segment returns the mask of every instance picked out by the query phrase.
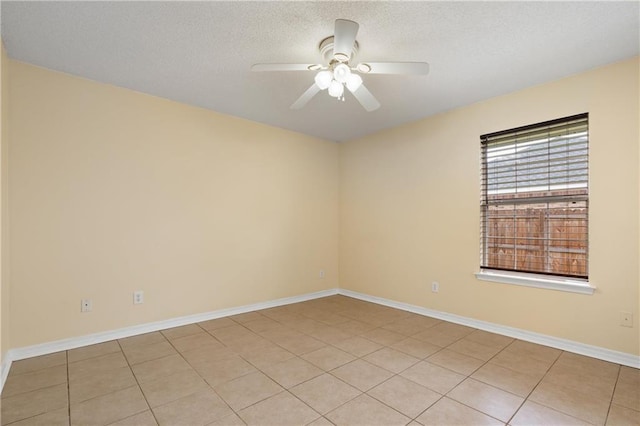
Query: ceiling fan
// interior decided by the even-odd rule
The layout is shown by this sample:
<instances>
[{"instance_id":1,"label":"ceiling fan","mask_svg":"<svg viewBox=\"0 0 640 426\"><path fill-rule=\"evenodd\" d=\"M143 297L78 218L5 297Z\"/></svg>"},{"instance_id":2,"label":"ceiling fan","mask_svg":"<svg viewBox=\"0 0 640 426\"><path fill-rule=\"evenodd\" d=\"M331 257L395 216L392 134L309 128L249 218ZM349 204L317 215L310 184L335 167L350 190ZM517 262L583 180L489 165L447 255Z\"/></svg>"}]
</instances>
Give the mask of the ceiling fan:
<instances>
[{"instance_id":1,"label":"ceiling fan","mask_svg":"<svg viewBox=\"0 0 640 426\"><path fill-rule=\"evenodd\" d=\"M311 86L291 105L290 109L299 109L303 107L318 93L323 90L327 90L329 95L344 102L345 87L356 98L366 111L374 111L380 107L380 103L364 85L360 74L383 74L426 75L429 71L429 64L424 62L361 62L353 66L349 63L358 52L359 44L355 39L360 25L354 21L343 19L336 19L334 35L326 38L320 42L319 49L327 64L286 64L278 63L256 64L251 67L251 71L318 71Z\"/></svg>"}]
</instances>

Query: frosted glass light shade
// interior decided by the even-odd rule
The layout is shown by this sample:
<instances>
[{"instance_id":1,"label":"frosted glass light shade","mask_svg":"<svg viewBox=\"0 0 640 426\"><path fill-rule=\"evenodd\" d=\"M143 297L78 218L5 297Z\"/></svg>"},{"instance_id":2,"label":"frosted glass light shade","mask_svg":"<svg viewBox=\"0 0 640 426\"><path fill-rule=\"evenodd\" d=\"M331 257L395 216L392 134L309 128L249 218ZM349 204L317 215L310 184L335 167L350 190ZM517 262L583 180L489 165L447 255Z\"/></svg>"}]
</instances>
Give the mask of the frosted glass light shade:
<instances>
[{"instance_id":1,"label":"frosted glass light shade","mask_svg":"<svg viewBox=\"0 0 640 426\"><path fill-rule=\"evenodd\" d=\"M362 79L359 75L351 73L347 79L346 84L347 88L350 92L354 92L360 87L362 83Z\"/></svg>"},{"instance_id":2,"label":"frosted glass light shade","mask_svg":"<svg viewBox=\"0 0 640 426\"><path fill-rule=\"evenodd\" d=\"M332 80L332 75L331 71L322 71L318 73L317 73L315 77L315 82L318 87L322 90L326 89L329 87Z\"/></svg>"},{"instance_id":3,"label":"frosted glass light shade","mask_svg":"<svg viewBox=\"0 0 640 426\"><path fill-rule=\"evenodd\" d=\"M328 88L328 92L330 96L338 98L342 96L344 91L344 85L339 82L335 80L332 80Z\"/></svg>"},{"instance_id":4,"label":"frosted glass light shade","mask_svg":"<svg viewBox=\"0 0 640 426\"><path fill-rule=\"evenodd\" d=\"M333 71L335 80L336 80L341 83L345 83L350 75L351 75L351 71L347 65L345 64L340 64L336 66L335 66Z\"/></svg>"}]
</instances>

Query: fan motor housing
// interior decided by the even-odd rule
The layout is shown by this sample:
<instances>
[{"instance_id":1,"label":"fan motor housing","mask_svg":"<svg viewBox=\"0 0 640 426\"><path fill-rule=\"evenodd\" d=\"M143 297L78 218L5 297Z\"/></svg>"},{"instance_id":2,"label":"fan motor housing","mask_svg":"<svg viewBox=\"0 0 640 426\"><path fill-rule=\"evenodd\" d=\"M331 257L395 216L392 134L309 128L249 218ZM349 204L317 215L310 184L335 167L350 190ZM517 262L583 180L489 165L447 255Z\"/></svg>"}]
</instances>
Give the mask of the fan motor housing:
<instances>
[{"instance_id":1,"label":"fan motor housing","mask_svg":"<svg viewBox=\"0 0 640 426\"><path fill-rule=\"evenodd\" d=\"M320 53L326 62L329 63L335 59L333 54L334 40L334 36L329 36L321 41L319 45L319 49ZM344 61L347 62L351 61L357 55L358 51L359 45L357 41L355 41L349 61Z\"/></svg>"}]
</instances>

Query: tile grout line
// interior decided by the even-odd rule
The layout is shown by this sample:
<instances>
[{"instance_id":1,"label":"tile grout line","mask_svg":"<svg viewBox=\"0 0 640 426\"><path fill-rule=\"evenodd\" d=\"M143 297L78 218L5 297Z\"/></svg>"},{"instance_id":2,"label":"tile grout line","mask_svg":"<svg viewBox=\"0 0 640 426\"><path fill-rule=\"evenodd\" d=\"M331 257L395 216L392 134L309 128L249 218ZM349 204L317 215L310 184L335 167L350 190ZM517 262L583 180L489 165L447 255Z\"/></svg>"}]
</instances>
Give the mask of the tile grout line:
<instances>
[{"instance_id":1,"label":"tile grout line","mask_svg":"<svg viewBox=\"0 0 640 426\"><path fill-rule=\"evenodd\" d=\"M71 385L70 382L69 361L69 350L65 351L66 368L67 378L67 410L68 418L67 422L68 426L71 426L71 404L70 389Z\"/></svg>"},{"instance_id":2,"label":"tile grout line","mask_svg":"<svg viewBox=\"0 0 640 426\"><path fill-rule=\"evenodd\" d=\"M288 393L292 396L297 399L322 417L324 417L324 415L320 413L312 407L305 402L301 400L287 388L280 384L277 380L270 376L267 372L244 357L240 354L237 355L251 365L258 371L263 374L272 381L282 388L282 390L273 395L267 397L253 403L248 406L241 409L240 411L244 410L272 397L280 394L284 392ZM267 340L282 349L293 355L294 356L286 360L280 361L275 362L275 364L288 361L291 359L297 358L305 362L308 362L298 355L281 346L277 343L265 338L258 332L253 331L244 325L244 323L240 323L236 321L237 324L243 327L249 331L266 340ZM320 374L297 384L291 387L294 387L307 382L323 374ZM266 318L276 322L284 327L288 327L280 322L272 319L262 314L260 314ZM238 412L232 409L237 415L241 418ZM238 378L230 380L231 381L235 380ZM318 419L314 419L311 423L316 420ZM244 377L245 376L241 376L237 378ZM255 311L259 313L261 311ZM225 344L221 342L223 345ZM309 364L313 365L312 363Z\"/></svg>"},{"instance_id":3,"label":"tile grout line","mask_svg":"<svg viewBox=\"0 0 640 426\"><path fill-rule=\"evenodd\" d=\"M266 375L270 379L282 387L283 391L277 393L276 395L284 392L288 393L315 412L319 414L320 418L323 418L333 424L333 423L326 418L326 414L334 411L351 401L367 393L362 391L361 391L352 385L345 382L329 372L341 367L339 366L329 371L327 371L308 361L301 356L323 348L316 349L300 354L294 353L277 343L267 339L272 343L284 350L292 354L293 358L297 358L314 366L322 371L322 373L299 383L291 387L295 387L308 382L324 374L328 374L340 381L351 387L358 390L360 394L336 407L325 414L321 413L291 392L290 388L286 388L278 383L275 379L270 376L264 371L249 361L249 360L244 359L252 365L259 371ZM303 331L294 329L278 320L274 320L265 315L261 314L266 318L269 318L284 327L321 342L326 345L324 347L336 347L331 344L322 340L318 339ZM248 408L275 395L256 402L242 409ZM346 365L363 357L357 357L354 359L342 365ZM259 333L249 329L245 326L248 330L253 332L263 338L265 338ZM319 323L325 324L312 318L308 318ZM315 419L309 423L313 423L319 419ZM333 326L327 325L327 326L331 327ZM285 362L286 360L279 362Z\"/></svg>"},{"instance_id":4,"label":"tile grout line","mask_svg":"<svg viewBox=\"0 0 640 426\"><path fill-rule=\"evenodd\" d=\"M303 401L290 391L290 389L283 386L279 383L265 371L240 354L236 353L236 355L251 365L258 371L267 377L283 389L275 394L254 402L248 406L243 408L240 411L244 410L255 405L272 397L286 392L312 410L320 416L319 418L324 418L326 419L324 415ZM275 362L278 363L288 361L289 359L298 358L305 362L309 362L303 358L299 355L292 352L277 343L263 337L260 332L255 331L249 328L243 323L237 321L232 318L229 318L236 323L236 325L240 326L259 337L268 341L283 350L293 355L293 357L286 360ZM261 314L265 319L273 321L286 328L300 333L304 335L315 339L316 338L305 333L291 328L285 324L277 320L275 320L265 315ZM319 375L303 381L293 386L294 387L312 380L329 372L322 370L324 372ZM225 347L230 349L227 345L222 342L215 336L198 324L197 325L199 326L207 333L213 337ZM242 419L239 413L229 406L229 407L238 417ZM232 381L247 375L244 375L231 380ZM311 423L319 419L317 418L309 422ZM327 342L321 341L326 344L329 345ZM259 313L261 311L255 311ZM220 328L226 328L225 326ZM235 352L232 348L231 350ZM316 368L320 367L315 366Z\"/></svg>"},{"instance_id":5,"label":"tile grout line","mask_svg":"<svg viewBox=\"0 0 640 426\"><path fill-rule=\"evenodd\" d=\"M82 404L88 401L91 401L104 396L110 395L123 390L133 387L137 385L132 385L122 389L110 391L106 393L89 398L82 401L78 402L78 404ZM109 353L84 359L80 361L75 362L80 362L91 359L103 357L115 354L116 352ZM120 368L130 367L127 362L127 366L117 367L119 368L113 368L109 370L105 370L104 372ZM81 378L87 377L91 376L91 374L84 374ZM127 360L123 353L124 360L127 361ZM69 405L71 405L70 402L69 400ZM107 343L106 341L102 343ZM100 371L96 372L99 373Z\"/></svg>"},{"instance_id":6,"label":"tile grout line","mask_svg":"<svg viewBox=\"0 0 640 426\"><path fill-rule=\"evenodd\" d=\"M481 381L480 382L492 387L509 393L518 397L523 398L523 400L518 407L506 422L503 423L509 424L528 400L531 395L542 381L546 375L551 369L553 367L564 351L561 351L557 358L551 364L529 393L524 397ZM511 346L521 340L517 339L513 339L513 341L511 342L487 361L483 366L487 364L501 353L507 350ZM502 367L515 372L517 372L508 367Z\"/></svg>"},{"instance_id":7,"label":"tile grout line","mask_svg":"<svg viewBox=\"0 0 640 426\"><path fill-rule=\"evenodd\" d=\"M542 381L543 375L538 382L525 398L518 395L512 393L500 388L490 385L492 384L485 383L485 384L509 393L513 395L517 396L523 399L517 408L505 423L507 426L519 411L526 402L533 391L538 384ZM501 353L507 350L507 348L514 344L516 342L520 339L513 339L511 342L499 351L493 356L487 360L483 366L488 364L491 360L498 356ZM485 382L479 381L483 384ZM503 367L511 370L507 367ZM552 367L550 365L549 369ZM473 379L476 380L478 379Z\"/></svg>"},{"instance_id":8,"label":"tile grout line","mask_svg":"<svg viewBox=\"0 0 640 426\"><path fill-rule=\"evenodd\" d=\"M369 338L363 335L377 330L381 330L402 335L403 337L400 341L406 340L408 338L413 338L413 336L442 323L442 320L425 328L425 330L421 330L410 335L384 328L386 326L402 320L409 316L404 316L404 318L400 318L389 323L375 327L362 333L357 333L352 337L359 337L377 344L381 345L381 347L373 351L361 356L356 356L356 359L348 362L342 365L347 365L357 360L363 361L392 373L390 377L377 384L366 391L362 391L350 384L345 382L340 378L332 374L333 377L354 388L361 392L359 395L341 404L330 411L327 414L337 410L348 403L364 395L375 400L394 411L413 421L422 414L444 397L441 393L439 398L413 418L373 396L368 394L368 392L385 383L397 376L407 379L420 386L424 386L400 375L400 373L408 369L421 362L427 362L426 359L443 351L447 347L441 347L435 352L430 354L423 358L413 357L419 360L410 366L404 369L398 374L385 368L372 363L363 358L381 350L388 349L395 350L409 356L414 356L397 349L393 348L392 345L399 342L395 342L390 345L386 345ZM451 343L452 344L466 337L465 335ZM340 350L340 348L328 343L327 344ZM420 339L415 339L421 342L425 342ZM448 370L455 373L460 374L452 370ZM433 390L425 386L425 389ZM363 322L356 319L351 319L353 320ZM341 366L335 368L331 371L341 367Z\"/></svg>"},{"instance_id":9,"label":"tile grout line","mask_svg":"<svg viewBox=\"0 0 640 426\"><path fill-rule=\"evenodd\" d=\"M397 375L410 381L426 388L440 395L440 397L435 401L427 407L421 411L414 417L410 420L420 423L417 418L427 411L445 397L445 394L441 394L438 392L425 386L418 383L410 379L400 375L399 372ZM447 347L442 347L434 353L428 355L420 360L419 362L409 367L402 371L403 372L414 366L421 362L428 362L427 359L443 351ZM422 332L422 331L414 333L411 337ZM428 329L436 325L435 323L433 326L426 328ZM415 340L423 341L419 339ZM434 344L432 345L439 346ZM425 342L428 343L430 342ZM441 367L444 368L446 367ZM452 371L454 370L449 370Z\"/></svg>"},{"instance_id":10,"label":"tile grout line","mask_svg":"<svg viewBox=\"0 0 640 426\"><path fill-rule=\"evenodd\" d=\"M471 373L464 379L447 392L444 394L440 394L441 396L432 404L427 407L415 416L412 420L418 423L421 423L416 419L419 417L423 414L440 401L445 398L447 394L461 383L463 382L468 378L476 371L483 366L485 365L490 361L486 361L485 363L480 366ZM444 347L430 355L421 360L424 362L428 362L427 359L432 356L443 351L447 347ZM482 412L472 407L467 407L486 415L489 415L487 414ZM435 392L439 394L440 393L430 388L426 388ZM448 370L456 373L458 373L452 370ZM461 403L461 404L466 406L466 404ZM459 401L453 400L455 401L460 403ZM460 339L455 342L462 340ZM447 367L444 367L440 366L440 367L445 368ZM455 343L454 341L452 344ZM403 377L405 376L400 376Z\"/></svg>"},{"instance_id":11,"label":"tile grout line","mask_svg":"<svg viewBox=\"0 0 640 426\"><path fill-rule=\"evenodd\" d=\"M324 418L324 415L301 399L296 395L291 392L288 388L284 390L290 394L288 395L290 395L295 398L307 407L309 408L316 413L319 414L320 417L313 420L305 424L307 424L307 425L312 423L316 421L320 418ZM306 381L313 380L311 379L310 379ZM298 385L294 385L293 387L294 387ZM318 377L320 376L315 376Z\"/></svg>"},{"instance_id":12,"label":"tile grout line","mask_svg":"<svg viewBox=\"0 0 640 426\"><path fill-rule=\"evenodd\" d=\"M406 368L401 372L403 372L409 369L420 362L426 362L460 375L465 376L465 378L459 383L453 387L447 392L445 394L441 394L434 390L420 384L410 379L406 378L399 373L394 373L396 374L387 380L387 381L396 376L399 376L408 380L409 380L434 392L440 394L439 398L427 407L412 418L401 412L372 396L365 392L369 396L377 400L390 408L395 410L406 417L409 417L413 421L420 423L416 419L427 411L441 400L447 396L449 392L450 392L462 383L471 377L472 374L483 366L487 364L490 360L503 350L509 345L506 346L488 360L482 360L466 354L462 354L452 349L449 349L450 346L464 339L475 331L478 331L478 329L474 329L470 332L453 341L446 346L442 347L434 353L428 355L413 365ZM428 361L428 359L444 351L444 350L448 350L459 354L465 356L483 361L483 363L468 374L461 373L457 371L453 370L448 367L433 363ZM501 422L501 420L494 417L486 413L469 406L457 400L453 399L455 401L469 408L482 414L493 418ZM411 338L425 330L422 330L406 337ZM428 329L434 327L442 322L431 325L431 326L425 328ZM506 392L508 392L504 390L487 384L487 385ZM385 346L385 348L389 348L394 349L390 346ZM373 387L372 389L380 385L380 384ZM420 338L416 340L422 341ZM425 343L433 344L429 342ZM438 346L438 345L432 344Z\"/></svg>"},{"instance_id":13,"label":"tile grout line","mask_svg":"<svg viewBox=\"0 0 640 426\"><path fill-rule=\"evenodd\" d=\"M127 363L129 370L134 378L135 382L147 405L148 409L151 413L156 423L156 424L160 424L147 398L147 397L143 391L138 379L134 372L132 367L126 354L120 342L120 339L115 339L119 347L121 352ZM133 415L123 418L125 419L139 414L145 411L140 411L142 412L131 414ZM120 419L115 422L122 420L124 419Z\"/></svg>"},{"instance_id":14,"label":"tile grout line","mask_svg":"<svg viewBox=\"0 0 640 426\"><path fill-rule=\"evenodd\" d=\"M184 356L183 353L176 348L171 340L164 335L160 329L159 333L160 332L165 339L171 346L176 352L203 381L216 396L239 418L241 418L239 415L227 402L214 388L200 373ZM226 348L228 347L216 337L198 323L194 324L202 330L211 337ZM168 402L159 406L159 407L168 404L195 394L195 392L184 396L173 401ZM155 412L151 409L157 424L161 424L155 416ZM226 416L224 416L219 419L214 420L213 422L220 420ZM181 336L184 337L188 337L192 335ZM236 321L232 320L233 321L237 323ZM194 350L199 349L195 348Z\"/></svg>"},{"instance_id":15,"label":"tile grout line","mask_svg":"<svg viewBox=\"0 0 640 426\"><path fill-rule=\"evenodd\" d=\"M406 368L399 373L394 372L381 367L369 362L371 364L375 366L383 369L392 373L392 376L382 381L366 391L360 391L360 389L356 388L352 385L343 381L342 379L328 372L325 373L329 374L333 377L354 388L361 392L359 395L341 404L326 414L328 414L337 410L341 407L357 398L361 397L363 395L367 396L374 399L389 408L410 419L414 421L415 419L401 412L395 408L390 406L384 402L373 396L368 394L369 391L387 382L395 377L399 376L405 378L399 374L426 359L427 357L423 358L413 357L420 360ZM358 357L356 355L356 359L348 362L342 365L347 365L357 360L368 362L364 357L384 349L389 349L396 350L406 355L411 356L411 355L399 350L393 348L389 345L382 345L382 347L373 351ZM367 331L366 333L379 329L387 331L396 332L382 328L385 326L380 326ZM381 344L369 339L362 334L356 334L355 336L368 340L374 343ZM402 333L397 333L403 335L404 339L399 340L401 341L411 337L406 335ZM441 348L441 349L427 356L431 356L445 348ZM338 366L330 371L333 371L342 366ZM424 412L433 405L432 403L429 407L425 408ZM329 345L336 348L340 350L341 349L330 344ZM427 329L437 325L435 324L430 327L427 327ZM441 399L442 395L435 403ZM422 332L422 330L420 331L414 334ZM390 323L396 322L395 320ZM417 415L419 416L422 412ZM416 384L423 386L417 383Z\"/></svg>"},{"instance_id":16,"label":"tile grout line","mask_svg":"<svg viewBox=\"0 0 640 426\"><path fill-rule=\"evenodd\" d=\"M611 410L613 404L613 400L617 386L618 386L618 381L620 380L620 376L622 371L622 368L619 364L618 368L618 372L612 393L611 392L611 397L608 408L607 413L605 417L605 424L607 423Z\"/></svg>"},{"instance_id":17,"label":"tile grout line","mask_svg":"<svg viewBox=\"0 0 640 426\"><path fill-rule=\"evenodd\" d=\"M19 397L26 394L56 387L64 384L62 383L48 385L34 389L21 392L5 397L0 395L0 400L10 399L15 397ZM70 422L70 411L69 388L69 381L67 357L67 351L65 351L65 357L66 378L67 400L67 405L66 405L68 417L67 422ZM4 426L10 426L18 422L22 422L50 412L50 409L41 413L36 413L23 418L17 419L9 423L2 423L1 412L0 415L0 423ZM38 373L50 368L61 367L63 364L50 366L39 368L21 373L13 373L12 376L20 376ZM55 410L61 410L66 407L62 407ZM2 406L1 402L0 406Z\"/></svg>"},{"instance_id":18,"label":"tile grout line","mask_svg":"<svg viewBox=\"0 0 640 426\"><path fill-rule=\"evenodd\" d=\"M562 355L566 351L561 351L558 356L550 365L540 379L527 395L524 399L522 403L519 407L510 418L508 423L513 420L513 419L520 410L524 404L528 401L530 397L535 391L553 367L558 361ZM577 419L577 418L573 416L551 407L549 407L543 404L539 404L545 407ZM530 402L538 403L534 401ZM581 418L577 420L582 420Z\"/></svg>"},{"instance_id":19,"label":"tile grout line","mask_svg":"<svg viewBox=\"0 0 640 426\"><path fill-rule=\"evenodd\" d=\"M606 425L606 423L611 407L615 391L622 367L620 364L608 362L613 365L616 365L618 369L618 373L616 379L611 395L607 409L607 414L604 421ZM536 386L527 397L527 401L529 397L535 390L549 373L562 356L563 354L567 353L571 354L571 352L566 351L562 350L560 354L552 364L547 370L542 378ZM539 402L531 401L547 408L560 413L587 423L591 423L591 422L577 417L573 415L556 408L548 406ZM594 359L595 358L586 356L588 358Z\"/></svg>"},{"instance_id":20,"label":"tile grout line","mask_svg":"<svg viewBox=\"0 0 640 426\"><path fill-rule=\"evenodd\" d=\"M236 415L242 422L246 424L238 412L232 407L229 404L214 388L198 371L184 356L182 352L178 351L173 344L169 339L167 339L172 346L178 353L181 357L209 387L220 400L230 409L232 413ZM235 354L235 351L230 348L208 330L201 326L200 323L194 323L202 330L225 348L232 350ZM243 325L230 317L226 317L238 325ZM219 329L235 326L235 325L224 327L220 327ZM243 377L252 373L248 373L238 377ZM224 416L219 419L213 420L215 422L227 416ZM237 356L244 360L245 359L236 353ZM245 360L247 362L253 366L249 361Z\"/></svg>"},{"instance_id":21,"label":"tile grout line","mask_svg":"<svg viewBox=\"0 0 640 426\"><path fill-rule=\"evenodd\" d=\"M441 400L445 398L448 394L456 388L462 383L471 377L471 375L488 363L492 359L507 348L512 342L506 346L488 360L486 361L480 366L474 370L468 375L460 382L454 386L448 391L442 395L439 399L416 416L413 420L419 423L416 419L429 410L432 406L436 404ZM448 398L475 411L498 421L505 424L508 424L508 422L503 422L495 417L489 414L479 410L453 398ZM474 332L471 332L462 338L455 341L450 344L453 344ZM441 367L458 374L461 374L445 367L439 366ZM432 356L440 352L448 347L448 346L441 350L429 356ZM505 390L486 384L487 385L506 392ZM423 361L428 362L426 359ZM479 329L475 329L476 332Z\"/></svg>"},{"instance_id":22,"label":"tile grout line","mask_svg":"<svg viewBox=\"0 0 640 426\"><path fill-rule=\"evenodd\" d=\"M522 403L518 407L514 412L514 413L505 424L508 424L518 412L527 400L535 388L525 397L513 393L509 391L471 377L478 370L489 363L494 358L504 351L510 346L520 339L513 339L512 341L501 349L486 361L478 359L485 362L475 369L469 374L458 384L444 394L439 399L416 416L413 420L417 421L416 419L439 401L445 397L459 385L468 379L476 380L483 384L493 388L510 394L523 399ZM473 410L502 422L503 421L491 415L452 398L455 401ZM473 333L471 332L447 346L423 359L422 361L427 362L428 358L441 352L445 349ZM458 374L462 374L458 372L437 364L433 364ZM547 373L560 356L560 354L547 370ZM474 342L487 347L490 347L478 342ZM452 349L448 349L454 352L461 354L460 353ZM474 358L472 355L460 354L465 355ZM541 382L544 376L537 383ZM508 367L502 367L510 370ZM473 331L477 331L480 329L476 329Z\"/></svg>"}]
</instances>

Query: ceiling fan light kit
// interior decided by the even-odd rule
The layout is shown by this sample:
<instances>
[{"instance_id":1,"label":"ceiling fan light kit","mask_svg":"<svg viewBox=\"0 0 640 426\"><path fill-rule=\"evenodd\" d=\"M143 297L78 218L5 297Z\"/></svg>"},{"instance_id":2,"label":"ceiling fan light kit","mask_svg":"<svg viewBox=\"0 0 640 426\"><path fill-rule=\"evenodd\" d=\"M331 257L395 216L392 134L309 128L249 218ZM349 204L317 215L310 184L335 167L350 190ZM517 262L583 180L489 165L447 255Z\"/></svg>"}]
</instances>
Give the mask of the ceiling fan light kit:
<instances>
[{"instance_id":1,"label":"ceiling fan light kit","mask_svg":"<svg viewBox=\"0 0 640 426\"><path fill-rule=\"evenodd\" d=\"M318 71L314 78L314 83L291 105L291 109L299 109L305 106L318 92L326 90L331 97L344 101L345 86L364 108L368 112L378 109L380 104L363 83L362 77L355 73L400 74L426 75L429 70L429 65L424 62L378 62L360 63L351 68L349 62L357 52L359 47L356 37L359 27L356 22L339 18L335 22L334 35L323 39L319 46L320 53L328 63L325 67L321 64L254 64L251 71Z\"/></svg>"},{"instance_id":2,"label":"ceiling fan light kit","mask_svg":"<svg viewBox=\"0 0 640 426\"><path fill-rule=\"evenodd\" d=\"M314 80L319 89L322 90L328 89L328 93L329 95L338 99L344 101L344 85L352 93L358 89L362 83L362 79L359 75L352 73L350 68L345 63L338 63L337 65L333 66L331 70L324 70L317 73Z\"/></svg>"}]
</instances>

